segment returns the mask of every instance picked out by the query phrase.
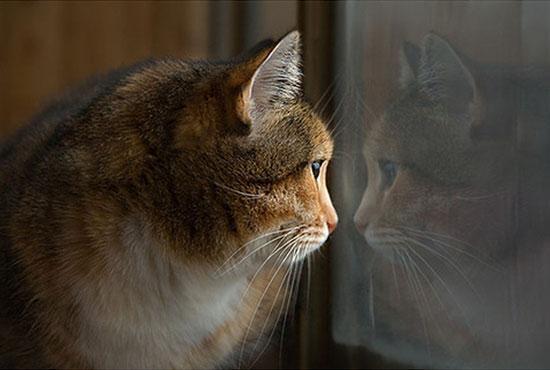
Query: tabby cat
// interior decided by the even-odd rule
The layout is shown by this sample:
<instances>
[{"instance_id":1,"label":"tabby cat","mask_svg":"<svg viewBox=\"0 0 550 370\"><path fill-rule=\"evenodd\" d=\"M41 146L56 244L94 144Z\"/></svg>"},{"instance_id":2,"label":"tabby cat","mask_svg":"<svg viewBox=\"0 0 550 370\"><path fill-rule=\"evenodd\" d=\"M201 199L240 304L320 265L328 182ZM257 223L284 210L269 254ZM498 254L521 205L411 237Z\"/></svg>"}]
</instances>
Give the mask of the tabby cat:
<instances>
[{"instance_id":1,"label":"tabby cat","mask_svg":"<svg viewBox=\"0 0 550 370\"><path fill-rule=\"evenodd\" d=\"M0 152L0 334L0 366L7 367L90 368L208 368L239 365L238 359L262 348L273 332L273 325L290 304L287 291L305 257L323 244L336 225L337 217L326 187L326 174L333 144L323 122L301 97L300 36L295 30L277 42L263 41L244 56L223 63L152 59L89 81L55 102L3 146Z\"/></svg>"},{"instance_id":2,"label":"tabby cat","mask_svg":"<svg viewBox=\"0 0 550 370\"><path fill-rule=\"evenodd\" d=\"M370 344L373 349L409 365L443 367L550 367L550 297L548 290L550 279L550 94L550 74L543 68L479 64L455 51L447 41L434 34L428 34L420 47L406 42L402 50L400 90L381 118L367 124L365 151L368 173L368 185L355 217L356 225L375 253L371 276L371 295Z\"/></svg>"}]
</instances>

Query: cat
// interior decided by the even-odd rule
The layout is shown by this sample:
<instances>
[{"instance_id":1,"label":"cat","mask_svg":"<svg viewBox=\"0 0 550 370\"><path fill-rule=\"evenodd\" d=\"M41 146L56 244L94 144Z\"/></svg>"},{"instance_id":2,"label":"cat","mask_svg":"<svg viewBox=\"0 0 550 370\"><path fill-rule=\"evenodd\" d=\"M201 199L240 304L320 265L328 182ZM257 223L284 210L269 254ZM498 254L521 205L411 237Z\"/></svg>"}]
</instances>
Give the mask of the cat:
<instances>
[{"instance_id":1,"label":"cat","mask_svg":"<svg viewBox=\"0 0 550 370\"><path fill-rule=\"evenodd\" d=\"M240 57L227 61L213 62L167 59L146 61L92 79L57 100L2 146L0 153L0 272L2 280L0 306L0 366L5 367L93 368L207 368L242 365L241 360L260 350L273 334L274 324L290 304L289 287L305 258L324 243L339 221L326 186L326 172L334 147L324 122L303 98L299 31L293 31L277 42L267 40Z\"/></svg>"},{"instance_id":2,"label":"cat","mask_svg":"<svg viewBox=\"0 0 550 370\"><path fill-rule=\"evenodd\" d=\"M403 364L432 367L520 367L550 367L550 354L547 350L550 343L550 298L546 292L550 276L550 126L550 74L542 67L501 66L476 62L458 52L442 37L430 32L419 46L406 42L402 49L398 92L379 119L367 123L364 155L367 163L368 184L355 215L355 223L373 252L374 261L370 270L372 322L369 326L369 348Z\"/></svg>"}]
</instances>

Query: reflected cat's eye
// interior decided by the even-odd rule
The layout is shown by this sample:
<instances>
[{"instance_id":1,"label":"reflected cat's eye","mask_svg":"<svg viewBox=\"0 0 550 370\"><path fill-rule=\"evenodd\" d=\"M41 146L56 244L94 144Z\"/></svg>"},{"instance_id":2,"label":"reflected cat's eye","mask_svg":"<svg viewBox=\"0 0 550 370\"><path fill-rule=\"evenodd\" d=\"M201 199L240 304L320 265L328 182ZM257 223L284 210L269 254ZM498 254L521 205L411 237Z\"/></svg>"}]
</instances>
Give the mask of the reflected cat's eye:
<instances>
[{"instance_id":1,"label":"reflected cat's eye","mask_svg":"<svg viewBox=\"0 0 550 370\"><path fill-rule=\"evenodd\" d=\"M385 188L389 188L393 183L394 182L397 175L398 170L398 166L394 162L388 161L380 161L379 163L380 169L382 173L382 187Z\"/></svg>"},{"instance_id":2,"label":"reflected cat's eye","mask_svg":"<svg viewBox=\"0 0 550 370\"><path fill-rule=\"evenodd\" d=\"M317 179L320 173L321 166L324 161L322 160L317 160L312 162L311 167L314 178Z\"/></svg>"}]
</instances>

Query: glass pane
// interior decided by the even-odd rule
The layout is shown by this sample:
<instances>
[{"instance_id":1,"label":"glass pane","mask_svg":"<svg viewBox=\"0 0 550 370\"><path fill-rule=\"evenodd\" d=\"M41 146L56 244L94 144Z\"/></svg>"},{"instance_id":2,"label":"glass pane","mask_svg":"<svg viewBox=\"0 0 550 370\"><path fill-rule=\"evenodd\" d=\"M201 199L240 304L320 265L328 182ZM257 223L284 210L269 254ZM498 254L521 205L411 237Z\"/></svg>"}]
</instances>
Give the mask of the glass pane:
<instances>
[{"instance_id":1,"label":"glass pane","mask_svg":"<svg viewBox=\"0 0 550 370\"><path fill-rule=\"evenodd\" d=\"M337 107L336 152L333 187L342 222L332 249L332 337L339 346L344 346L351 362L342 366L375 366L370 355L375 353L403 366L468 367L550 367L550 317L550 298L548 291L550 280L550 151L549 4L545 2L407 2L403 1L359 2L347 1L337 5L336 95L341 104Z\"/></svg>"}]
</instances>

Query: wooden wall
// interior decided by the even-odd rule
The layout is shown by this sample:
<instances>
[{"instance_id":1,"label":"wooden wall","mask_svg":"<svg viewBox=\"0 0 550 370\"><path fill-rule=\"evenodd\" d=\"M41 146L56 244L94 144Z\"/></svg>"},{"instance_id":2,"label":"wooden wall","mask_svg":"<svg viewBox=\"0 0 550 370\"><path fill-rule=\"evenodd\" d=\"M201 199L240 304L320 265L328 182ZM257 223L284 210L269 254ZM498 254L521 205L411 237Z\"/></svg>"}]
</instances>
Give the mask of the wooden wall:
<instances>
[{"instance_id":1,"label":"wooden wall","mask_svg":"<svg viewBox=\"0 0 550 370\"><path fill-rule=\"evenodd\" d=\"M2 2L0 4L0 140L20 126L53 95L74 83L93 74L153 56L170 56L196 58L216 57L220 58L234 54L266 37L279 37L284 33L296 27L297 11L295 1L289 1L257 3L251 1L241 2L220 1L216 2L198 1L110 1L106 2L84 1L40 1Z\"/></svg>"}]
</instances>

